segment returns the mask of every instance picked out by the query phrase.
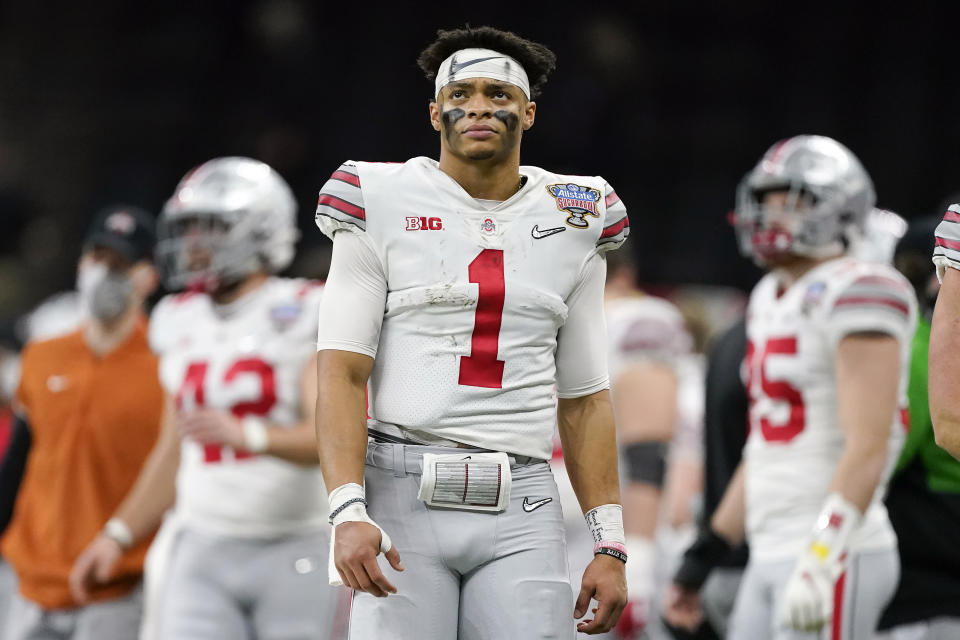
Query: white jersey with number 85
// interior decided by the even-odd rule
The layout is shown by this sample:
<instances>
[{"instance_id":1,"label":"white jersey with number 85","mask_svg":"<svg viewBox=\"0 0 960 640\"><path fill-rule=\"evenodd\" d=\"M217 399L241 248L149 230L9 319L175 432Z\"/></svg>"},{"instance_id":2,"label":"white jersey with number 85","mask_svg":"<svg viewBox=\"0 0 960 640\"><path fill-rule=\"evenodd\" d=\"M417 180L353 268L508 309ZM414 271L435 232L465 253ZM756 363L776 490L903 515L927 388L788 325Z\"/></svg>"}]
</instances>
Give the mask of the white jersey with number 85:
<instances>
[{"instance_id":1,"label":"white jersey with number 85","mask_svg":"<svg viewBox=\"0 0 960 640\"><path fill-rule=\"evenodd\" d=\"M768 560L797 555L808 538L826 497L844 445L844 433L837 416L836 350L843 337L858 333L883 333L894 337L900 344L900 379L897 414L892 416L887 466L860 528L853 536L853 549L892 548L896 542L882 501L889 475L902 447L907 423L906 390L911 341L916 315L916 303L911 285L890 266L843 257L820 264L783 292L777 274L768 274L753 289L747 313L747 353L745 369L749 400L749 433L745 451L747 527L752 557Z\"/></svg>"}]
</instances>

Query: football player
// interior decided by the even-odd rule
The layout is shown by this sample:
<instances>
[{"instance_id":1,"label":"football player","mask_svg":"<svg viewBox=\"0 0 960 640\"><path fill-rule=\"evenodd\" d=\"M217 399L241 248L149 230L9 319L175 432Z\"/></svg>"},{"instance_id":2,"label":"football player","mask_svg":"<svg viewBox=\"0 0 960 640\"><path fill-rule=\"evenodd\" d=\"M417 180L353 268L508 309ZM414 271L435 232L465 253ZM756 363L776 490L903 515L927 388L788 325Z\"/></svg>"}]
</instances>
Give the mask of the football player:
<instances>
[{"instance_id":1,"label":"football player","mask_svg":"<svg viewBox=\"0 0 960 640\"><path fill-rule=\"evenodd\" d=\"M350 629L352 638L440 639L574 637L574 618L594 613L575 627L586 633L606 632L615 624L626 600L624 532L619 495L615 432L609 392L603 310L604 253L620 245L628 231L626 208L602 177L562 175L519 163L521 137L534 125L537 95L554 66L554 55L543 46L490 27L445 31L420 55L419 64L434 85L428 121L439 134L440 162L420 156L401 164L345 162L320 192L316 223L334 242L332 264L321 313L331 321L319 329L318 443L334 528L330 578L355 588ZM567 467L593 538L594 557L584 573L575 605L568 575L561 510L548 463L557 422ZM393 570L385 575L376 556L382 551ZM364 410L369 381L369 422Z\"/></svg>"},{"instance_id":2,"label":"football player","mask_svg":"<svg viewBox=\"0 0 960 640\"><path fill-rule=\"evenodd\" d=\"M730 622L729 638L799 638L827 627L836 639L871 639L881 613L896 587L899 569L895 537L882 501L886 483L903 441L906 424L906 388L911 336L916 318L916 301L910 284L890 266L848 256L851 239L860 235L875 198L872 182L856 157L838 142L822 136L796 136L773 146L740 185L735 223L741 248L769 272L752 291L747 313L747 356L745 364L749 402L749 433L743 458L707 530L688 552L667 605L667 618L680 626L696 612L696 593L714 560L746 535L751 554Z\"/></svg>"},{"instance_id":3,"label":"football player","mask_svg":"<svg viewBox=\"0 0 960 640\"><path fill-rule=\"evenodd\" d=\"M637 287L636 269L628 246L608 257L608 271L605 289L605 306L609 345L611 388L624 476L624 518L627 551L631 559L627 569L629 601L618 627L621 637L634 638L649 620L652 599L655 593L656 537L659 515L669 509L660 509L667 469L668 452L681 416L678 405L682 374L686 372L682 360L690 355L692 341L680 311L666 300L642 293ZM699 476L697 468L690 475L695 479Z\"/></svg>"},{"instance_id":4,"label":"football player","mask_svg":"<svg viewBox=\"0 0 960 640\"><path fill-rule=\"evenodd\" d=\"M960 271L960 204L954 204L949 207L935 233L935 247L933 258L941 284L932 320L929 355L929 396L931 415L937 444L960 460L960 396L956 392L957 384L960 379Z\"/></svg>"},{"instance_id":5,"label":"football player","mask_svg":"<svg viewBox=\"0 0 960 640\"><path fill-rule=\"evenodd\" d=\"M155 638L183 640L284 637L308 640L332 637L337 593L327 583L324 568L328 543L327 511L313 432L316 386L313 342L317 329L320 288L315 282L275 277L293 259L296 237L294 196L285 181L268 165L248 158L228 157L208 161L186 174L163 209L158 230L158 256L169 288L187 292L163 298L152 314L150 342L160 358L160 376L167 395L168 414L160 440L135 485L114 516L112 533L96 538L77 562L72 580L79 598L89 583L107 576L120 550L154 531L176 496L176 506L154 544L148 564L145 634Z\"/></svg>"}]
</instances>

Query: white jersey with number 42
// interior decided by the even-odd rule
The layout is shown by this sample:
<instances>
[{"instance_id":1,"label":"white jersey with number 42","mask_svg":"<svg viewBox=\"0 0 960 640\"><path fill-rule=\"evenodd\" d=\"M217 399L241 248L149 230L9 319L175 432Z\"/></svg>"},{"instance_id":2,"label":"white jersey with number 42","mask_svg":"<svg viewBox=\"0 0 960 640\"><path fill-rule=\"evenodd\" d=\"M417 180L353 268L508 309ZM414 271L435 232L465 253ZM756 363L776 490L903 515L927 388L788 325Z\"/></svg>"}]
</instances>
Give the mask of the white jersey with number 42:
<instances>
[{"instance_id":1,"label":"white jersey with number 42","mask_svg":"<svg viewBox=\"0 0 960 640\"><path fill-rule=\"evenodd\" d=\"M239 418L250 416L274 425L293 425L300 419L301 373L314 352L321 287L310 281L271 277L264 285L229 305L215 306L207 295L189 293L165 297L155 308L150 325L150 343L160 358L160 377L165 390L175 399L178 410L185 413L201 407L228 411ZM177 479L177 509L187 525L217 535L248 537L271 537L326 525L326 496L318 466L301 466L267 455L256 455L219 445L203 445L185 438L181 447L181 461Z\"/></svg>"},{"instance_id":2,"label":"white jersey with number 42","mask_svg":"<svg viewBox=\"0 0 960 640\"><path fill-rule=\"evenodd\" d=\"M475 200L430 158L415 158L403 164L349 162L342 165L321 190L316 223L328 237L347 230L360 236L372 252L388 288L379 339L365 345L348 344L335 336L321 335L320 348L358 351L376 358L370 382L369 411L373 420L399 426L407 432L549 460L556 417L556 395L575 398L607 387L602 302L602 276L597 290L584 291L583 282L593 256L620 245L629 230L625 207L602 177L557 175L536 167L519 167L525 183L511 198L496 204ZM573 329L574 304L596 309L598 321L594 327ZM589 358L569 357L580 349L596 351L603 370L590 366Z\"/></svg>"},{"instance_id":3,"label":"white jersey with number 42","mask_svg":"<svg viewBox=\"0 0 960 640\"><path fill-rule=\"evenodd\" d=\"M861 526L852 539L853 549L891 548L897 543L882 501L888 479L904 441L906 425L906 390L911 340L915 324L916 304L911 285L890 266L843 257L820 264L783 292L777 274L768 274L756 285L749 302L747 320L748 347L745 368L750 401L749 434L745 449L747 528L752 558L776 559L799 554L810 535L829 488L844 447L844 433L837 416L836 353L841 339L851 334L880 332L893 336L900 344L900 378L897 412L892 418L887 465Z\"/></svg>"}]
</instances>

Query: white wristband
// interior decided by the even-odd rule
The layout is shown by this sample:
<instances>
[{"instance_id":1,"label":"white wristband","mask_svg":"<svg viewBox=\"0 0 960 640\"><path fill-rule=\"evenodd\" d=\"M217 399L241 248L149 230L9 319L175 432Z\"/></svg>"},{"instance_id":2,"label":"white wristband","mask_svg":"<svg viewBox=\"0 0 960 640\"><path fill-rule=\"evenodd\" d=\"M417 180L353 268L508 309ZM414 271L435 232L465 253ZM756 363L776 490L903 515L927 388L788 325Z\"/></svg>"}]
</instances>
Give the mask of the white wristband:
<instances>
[{"instance_id":1,"label":"white wristband","mask_svg":"<svg viewBox=\"0 0 960 640\"><path fill-rule=\"evenodd\" d=\"M329 551L328 570L328 580L330 585L341 586L343 583L334 561L334 551L337 526L346 522L364 522L375 526L381 533L380 552L387 553L392 547L392 543L388 534L375 522L367 514L364 488L356 483L347 483L336 488L329 493L328 498L330 512L331 536Z\"/></svg>"},{"instance_id":2,"label":"white wristband","mask_svg":"<svg viewBox=\"0 0 960 640\"><path fill-rule=\"evenodd\" d=\"M129 527L125 522L118 518L114 517L107 521L103 530L103 534L118 544L121 548L126 549L130 548L133 544L133 534Z\"/></svg>"},{"instance_id":3,"label":"white wristband","mask_svg":"<svg viewBox=\"0 0 960 640\"><path fill-rule=\"evenodd\" d=\"M584 516L595 543L608 542L624 545L626 541L624 531L622 512L622 506L618 504L604 504L589 510Z\"/></svg>"},{"instance_id":4,"label":"white wristband","mask_svg":"<svg viewBox=\"0 0 960 640\"><path fill-rule=\"evenodd\" d=\"M251 417L247 417L242 420L242 424L244 435L244 448L251 453L262 453L267 450L269 443L269 437L266 424L261 420Z\"/></svg>"}]
</instances>

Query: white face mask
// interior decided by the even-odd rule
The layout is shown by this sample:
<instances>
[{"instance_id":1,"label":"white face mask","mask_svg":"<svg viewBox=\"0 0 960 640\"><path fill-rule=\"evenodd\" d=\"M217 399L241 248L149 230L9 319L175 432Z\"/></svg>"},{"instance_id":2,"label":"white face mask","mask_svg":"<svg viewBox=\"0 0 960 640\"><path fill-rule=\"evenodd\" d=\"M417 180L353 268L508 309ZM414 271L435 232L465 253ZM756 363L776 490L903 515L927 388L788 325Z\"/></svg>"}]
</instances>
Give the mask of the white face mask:
<instances>
[{"instance_id":1,"label":"white face mask","mask_svg":"<svg viewBox=\"0 0 960 640\"><path fill-rule=\"evenodd\" d=\"M131 299L132 283L128 275L124 273L111 272L104 263L97 262L84 267L79 270L77 280L77 288L82 308L92 317L106 322L118 318L128 307Z\"/></svg>"}]
</instances>

